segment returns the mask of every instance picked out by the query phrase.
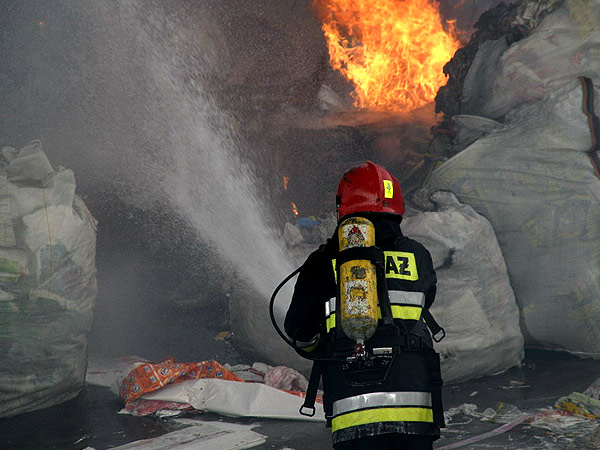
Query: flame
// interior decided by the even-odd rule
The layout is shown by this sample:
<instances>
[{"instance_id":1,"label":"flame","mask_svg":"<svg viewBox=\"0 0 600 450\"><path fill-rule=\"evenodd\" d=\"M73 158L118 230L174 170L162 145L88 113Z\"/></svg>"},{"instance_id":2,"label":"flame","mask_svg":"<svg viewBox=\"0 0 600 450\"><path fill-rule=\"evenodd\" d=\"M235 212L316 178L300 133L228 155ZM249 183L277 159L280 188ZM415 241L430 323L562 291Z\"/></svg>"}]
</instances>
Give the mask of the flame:
<instances>
[{"instance_id":1,"label":"flame","mask_svg":"<svg viewBox=\"0 0 600 450\"><path fill-rule=\"evenodd\" d=\"M296 219L299 215L299 211L297 205L293 202L291 202L292 207L292 211L294 215L294 216Z\"/></svg>"},{"instance_id":2,"label":"flame","mask_svg":"<svg viewBox=\"0 0 600 450\"><path fill-rule=\"evenodd\" d=\"M283 190L286 191L288 190L289 181L289 177L287 176L283 176Z\"/></svg>"},{"instance_id":3,"label":"flame","mask_svg":"<svg viewBox=\"0 0 600 450\"><path fill-rule=\"evenodd\" d=\"M394 111L409 111L420 107L434 100L438 88L447 82L442 68L460 46L453 22L445 22L448 32L444 30L437 0L311 0L312 5L323 24L322 28L329 48L330 64L355 85L354 107Z\"/></svg>"}]
</instances>

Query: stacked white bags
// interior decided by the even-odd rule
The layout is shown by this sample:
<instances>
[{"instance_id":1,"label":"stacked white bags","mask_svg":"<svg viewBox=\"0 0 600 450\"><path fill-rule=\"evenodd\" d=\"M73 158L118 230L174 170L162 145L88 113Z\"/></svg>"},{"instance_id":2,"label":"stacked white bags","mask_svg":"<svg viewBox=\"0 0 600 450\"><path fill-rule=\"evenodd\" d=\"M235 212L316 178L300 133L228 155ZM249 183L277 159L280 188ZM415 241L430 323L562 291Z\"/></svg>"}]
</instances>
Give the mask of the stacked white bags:
<instances>
[{"instance_id":1,"label":"stacked white bags","mask_svg":"<svg viewBox=\"0 0 600 450\"><path fill-rule=\"evenodd\" d=\"M11 416L51 406L76 396L82 387L86 369L87 333L91 325L93 304L97 293L95 259L96 237L96 222L81 199L75 195L75 180L72 170L61 168L54 171L37 140L19 150L8 147L0 149L0 367L0 417Z\"/></svg>"},{"instance_id":2,"label":"stacked white bags","mask_svg":"<svg viewBox=\"0 0 600 450\"><path fill-rule=\"evenodd\" d=\"M470 112L504 122L451 159L434 172L429 185L430 191L449 190L491 221L503 252L511 281L521 312L521 325L528 346L562 350L600 358L600 179L589 153L593 143L593 129L583 106L594 95L598 115L598 89L592 85L587 89L578 77L585 76L597 83L600 77L600 0L570 0L546 17L529 37L513 45L499 58L494 75L481 85L478 109Z\"/></svg>"}]
</instances>

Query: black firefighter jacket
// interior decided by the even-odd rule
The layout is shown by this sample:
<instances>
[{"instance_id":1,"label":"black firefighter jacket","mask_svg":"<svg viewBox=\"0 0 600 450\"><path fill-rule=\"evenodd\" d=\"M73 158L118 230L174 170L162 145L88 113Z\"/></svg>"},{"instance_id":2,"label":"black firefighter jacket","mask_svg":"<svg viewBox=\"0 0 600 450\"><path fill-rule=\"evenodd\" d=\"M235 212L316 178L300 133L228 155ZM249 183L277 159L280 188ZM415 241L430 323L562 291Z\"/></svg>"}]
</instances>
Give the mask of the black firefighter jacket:
<instances>
[{"instance_id":1,"label":"black firefighter jacket","mask_svg":"<svg viewBox=\"0 0 600 450\"><path fill-rule=\"evenodd\" d=\"M430 254L423 245L402 235L399 224L381 215L365 216L375 224L376 246L384 251L386 279L395 326L392 330L379 327L374 336L364 343L368 350L392 347L399 350L388 367L389 371L382 382L357 386L352 383L361 376L344 370L343 356L351 355L355 342L344 336L340 329L336 332L336 286L335 259L339 251L337 233L307 259L299 274L290 306L285 319L285 331L296 343L318 357L325 358L343 355L336 361L322 362L324 409L333 433L333 444L362 437L388 433L398 433L427 435L437 438L443 422L439 357L433 350L431 337L422 317L422 310L431 306L435 297L437 281Z\"/></svg>"}]
</instances>

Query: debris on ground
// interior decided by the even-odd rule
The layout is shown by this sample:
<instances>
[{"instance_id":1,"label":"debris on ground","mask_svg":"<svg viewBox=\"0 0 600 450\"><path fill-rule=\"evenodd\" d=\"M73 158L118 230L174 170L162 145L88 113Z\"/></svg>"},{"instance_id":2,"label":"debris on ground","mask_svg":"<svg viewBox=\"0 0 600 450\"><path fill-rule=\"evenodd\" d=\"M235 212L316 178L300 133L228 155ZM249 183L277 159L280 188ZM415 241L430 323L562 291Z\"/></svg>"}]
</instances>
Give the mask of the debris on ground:
<instances>
[{"instance_id":1,"label":"debris on ground","mask_svg":"<svg viewBox=\"0 0 600 450\"><path fill-rule=\"evenodd\" d=\"M582 393L574 392L559 399L555 406L558 410L567 411L572 413L578 415L594 419L600 419L600 379L598 379Z\"/></svg>"},{"instance_id":2,"label":"debris on ground","mask_svg":"<svg viewBox=\"0 0 600 450\"><path fill-rule=\"evenodd\" d=\"M140 440L113 448L113 450L128 450L132 449L157 450L165 449L178 450L185 450L201 448L205 450L240 450L254 447L266 442L266 437L251 430L258 425L245 425L214 421L202 421L187 419L181 419L177 422L185 427L156 438ZM92 447L88 447L83 450L96 450Z\"/></svg>"},{"instance_id":3,"label":"debris on ground","mask_svg":"<svg viewBox=\"0 0 600 450\"><path fill-rule=\"evenodd\" d=\"M206 361L191 363L182 363L169 358L157 363L152 363L141 358L129 358L118 359L112 363L107 362L90 364L89 383L110 387L117 393L126 406L119 413L140 416L172 417L188 412L211 412L228 416L247 417L260 417L301 420L324 421L321 396L317 396L317 412L314 417L303 416L298 412L308 385L306 378L296 370L285 366L272 366L262 363L231 366L214 361Z\"/></svg>"},{"instance_id":4,"label":"debris on ground","mask_svg":"<svg viewBox=\"0 0 600 450\"><path fill-rule=\"evenodd\" d=\"M451 435L462 436L468 424L470 429L478 428L472 424L486 422L504 424L499 427L437 448L437 450L447 450L459 448L497 436L514 428L518 425L523 425L523 433L527 434L527 430L544 430L544 436L536 435L532 438L539 440L539 445L527 447L529 449L555 448L554 445L561 445L561 448L600 448L600 421L599 410L600 402L592 396L599 394L600 380L596 380L584 393L574 392L558 400L554 408L544 408L533 411L521 411L517 406L507 403L501 402L494 408L487 408L480 412L477 405L469 403L465 403L453 408L449 408L444 414L448 429L442 430L446 438Z\"/></svg>"},{"instance_id":5,"label":"debris on ground","mask_svg":"<svg viewBox=\"0 0 600 450\"><path fill-rule=\"evenodd\" d=\"M465 423L465 418L471 417L483 421L499 423L509 423L523 415L519 408L508 403L500 402L496 408L487 408L480 413L476 404L465 403L455 408L449 408L444 414L447 425L450 426L462 425L472 422L468 418Z\"/></svg>"},{"instance_id":6,"label":"debris on ground","mask_svg":"<svg viewBox=\"0 0 600 450\"><path fill-rule=\"evenodd\" d=\"M508 422L506 422L501 426L492 430L463 440L439 447L435 450L449 450L466 446L467 445L482 441L487 439L504 433L512 429L521 424L533 416L533 414L519 414L511 418L513 419ZM482 413L476 413L476 405L465 404L463 408L459 407L459 411L469 413L481 418L481 420L492 420L497 416L501 418L502 421L513 415L519 409L515 407L510 408L510 412L497 414L493 408L488 408Z\"/></svg>"},{"instance_id":7,"label":"debris on ground","mask_svg":"<svg viewBox=\"0 0 600 450\"><path fill-rule=\"evenodd\" d=\"M511 380L508 385L509 386L502 386L502 389L518 389L529 388L530 386L529 384L515 380Z\"/></svg>"},{"instance_id":8,"label":"debris on ground","mask_svg":"<svg viewBox=\"0 0 600 450\"><path fill-rule=\"evenodd\" d=\"M240 364L234 366L224 365L230 371L245 381L260 382L272 387L279 389L294 391L306 391L308 387L308 380L300 373L296 370L286 366L271 366L267 364L259 362L255 362L252 366Z\"/></svg>"},{"instance_id":9,"label":"debris on ground","mask_svg":"<svg viewBox=\"0 0 600 450\"><path fill-rule=\"evenodd\" d=\"M226 340L231 336L232 332L230 331L223 331L216 334L213 339L218 341L222 340Z\"/></svg>"},{"instance_id":10,"label":"debris on ground","mask_svg":"<svg viewBox=\"0 0 600 450\"><path fill-rule=\"evenodd\" d=\"M583 436L588 434L598 426L598 422L583 416L571 413L567 411L547 408L542 410L532 418L529 423L531 427L543 429L555 434L561 435L568 434L572 437L579 435Z\"/></svg>"}]
</instances>

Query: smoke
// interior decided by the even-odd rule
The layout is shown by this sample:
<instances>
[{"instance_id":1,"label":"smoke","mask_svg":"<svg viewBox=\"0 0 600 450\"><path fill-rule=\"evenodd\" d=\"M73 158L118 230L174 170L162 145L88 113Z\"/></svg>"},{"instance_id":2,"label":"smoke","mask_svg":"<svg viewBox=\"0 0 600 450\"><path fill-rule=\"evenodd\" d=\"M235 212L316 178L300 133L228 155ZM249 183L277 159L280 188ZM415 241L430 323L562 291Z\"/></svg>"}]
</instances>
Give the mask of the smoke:
<instances>
[{"instance_id":1,"label":"smoke","mask_svg":"<svg viewBox=\"0 0 600 450\"><path fill-rule=\"evenodd\" d=\"M52 163L74 169L79 191L99 222L99 242L111 248L100 250L100 292L106 309L114 309L111 318L125 313L139 316L141 309L128 300L137 295L143 302L171 300L155 291L157 274L164 276L166 260L176 260L188 278L199 280L185 291L190 294L224 278L245 281L265 300L276 283L291 270L272 227L273 211L265 187L271 183L272 169L262 147L246 139L244 117L225 108L219 97L232 86L243 94L235 105L244 105L252 93L288 109L313 107L326 70L326 51L317 22L307 4L293 0L202 0L121 0L108 2L92 0L4 0L0 5L0 143L19 147L40 138ZM466 24L468 8L479 9L495 0L466 1L457 9L458 0L443 1L449 16L462 12ZM135 247L138 254L123 254ZM138 233L131 243L132 227ZM290 173L296 183L302 178Z\"/></svg>"},{"instance_id":2,"label":"smoke","mask_svg":"<svg viewBox=\"0 0 600 450\"><path fill-rule=\"evenodd\" d=\"M137 113L143 112L144 116L134 124L139 127L147 149L137 147L134 155L140 159L138 175L152 180L149 192L164 196L174 210L186 220L201 237L209 242L227 264L231 275L239 275L251 283L258 292L266 299L278 279L285 275L288 265L269 220L270 206L259 197L257 177L251 162L243 158L253 153L242 151L245 145L237 129L235 119L222 112L205 87L213 71L219 68L218 48L202 26L190 27L189 15L179 9L176 14L156 5L152 8L148 2L121 2L118 9L102 6L99 16L109 24L119 24L114 29L111 25L109 40L95 41L97 45L112 44L112 56L126 42L127 51L111 63L111 70L124 73L117 80L135 80L137 86L134 91L143 100L135 102ZM137 77L130 73L133 57L135 69L141 71Z\"/></svg>"},{"instance_id":3,"label":"smoke","mask_svg":"<svg viewBox=\"0 0 600 450\"><path fill-rule=\"evenodd\" d=\"M3 4L6 28L1 45L0 94L4 110L0 116L0 144L20 147L39 137L52 163L72 168L77 176L78 189L99 221L100 240L111 249L99 249L101 305L100 312L110 310L109 318L124 314L143 322L147 303L171 301L150 288L157 285L156 274L168 264L175 264L198 281L193 285L199 292L224 279L247 284L257 296L258 308L266 308L266 301L275 286L291 269L272 226L272 207L261 191L262 179L254 162L261 159L262 148L246 143L241 122L218 104L212 92L219 86L216 74L226 72L231 65L220 29L213 24L212 11L191 3L127 0L112 2L51 0L47 2L27 1ZM138 241L126 245L117 234L128 226L137 227ZM151 254L167 250L170 254ZM179 258L173 263L164 260Z\"/></svg>"},{"instance_id":4,"label":"smoke","mask_svg":"<svg viewBox=\"0 0 600 450\"><path fill-rule=\"evenodd\" d=\"M467 41L474 30L474 26L481 15L486 11L493 8L504 0L439 0L441 11L446 20L456 20L456 26L464 35Z\"/></svg>"}]
</instances>

